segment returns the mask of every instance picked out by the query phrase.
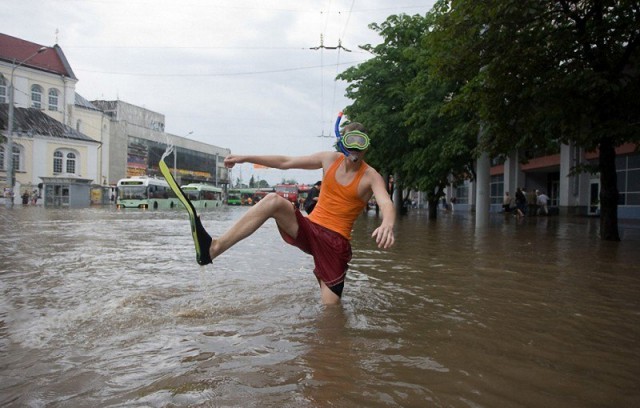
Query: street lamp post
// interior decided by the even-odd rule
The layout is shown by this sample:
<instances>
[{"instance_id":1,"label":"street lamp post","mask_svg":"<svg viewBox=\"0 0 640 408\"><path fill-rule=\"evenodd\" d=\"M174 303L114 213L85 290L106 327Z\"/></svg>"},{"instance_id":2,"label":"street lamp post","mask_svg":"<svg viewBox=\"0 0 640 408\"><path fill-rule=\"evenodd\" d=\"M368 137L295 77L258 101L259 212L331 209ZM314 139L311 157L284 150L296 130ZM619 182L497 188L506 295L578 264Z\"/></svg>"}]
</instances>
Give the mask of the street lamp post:
<instances>
[{"instance_id":1,"label":"street lamp post","mask_svg":"<svg viewBox=\"0 0 640 408\"><path fill-rule=\"evenodd\" d=\"M215 186L218 187L218 175L219 171L218 164L218 155L216 152L215 157L215 165L214 169L215 173Z\"/></svg>"},{"instance_id":2,"label":"street lamp post","mask_svg":"<svg viewBox=\"0 0 640 408\"><path fill-rule=\"evenodd\" d=\"M9 182L10 194L8 205L12 205L14 197L15 175L13 145L13 133L14 111L14 74L16 69L27 62L34 57L39 54L46 51L48 48L43 46L30 56L16 64L17 61L14 59L10 76L9 93L8 119L7 130L7 151L4 157L8 156L7 165L8 165L7 172L7 177Z\"/></svg>"},{"instance_id":3,"label":"street lamp post","mask_svg":"<svg viewBox=\"0 0 640 408\"><path fill-rule=\"evenodd\" d=\"M176 181L177 181L177 146L174 146L174 153L173 151L174 157L174 163L173 176ZM185 134L185 138L190 135L193 134L193 131L190 131L186 136Z\"/></svg>"}]
</instances>

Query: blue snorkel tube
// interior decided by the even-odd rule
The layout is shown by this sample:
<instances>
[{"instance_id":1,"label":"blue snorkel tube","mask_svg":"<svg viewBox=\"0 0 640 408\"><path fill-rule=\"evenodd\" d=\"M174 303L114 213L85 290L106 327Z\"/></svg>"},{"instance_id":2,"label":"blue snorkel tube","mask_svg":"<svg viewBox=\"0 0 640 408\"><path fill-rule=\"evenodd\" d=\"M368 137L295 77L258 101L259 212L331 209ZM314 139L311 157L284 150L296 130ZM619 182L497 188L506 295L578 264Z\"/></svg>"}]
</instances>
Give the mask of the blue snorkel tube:
<instances>
[{"instance_id":1,"label":"blue snorkel tube","mask_svg":"<svg viewBox=\"0 0 640 408\"><path fill-rule=\"evenodd\" d=\"M346 156L348 157L349 153L342 143L339 126L343 115L343 112L339 112L337 119L335 123L335 134L338 141L337 140L337 145L342 153Z\"/></svg>"}]
</instances>

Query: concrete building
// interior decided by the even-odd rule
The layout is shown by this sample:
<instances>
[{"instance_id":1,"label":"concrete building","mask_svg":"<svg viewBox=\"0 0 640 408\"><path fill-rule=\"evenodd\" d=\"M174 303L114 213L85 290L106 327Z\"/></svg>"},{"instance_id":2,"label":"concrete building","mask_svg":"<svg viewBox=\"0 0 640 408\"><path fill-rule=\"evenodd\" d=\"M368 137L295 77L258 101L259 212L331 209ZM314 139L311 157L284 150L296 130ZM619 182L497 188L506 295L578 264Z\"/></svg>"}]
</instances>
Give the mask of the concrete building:
<instances>
[{"instance_id":1,"label":"concrete building","mask_svg":"<svg viewBox=\"0 0 640 408\"><path fill-rule=\"evenodd\" d=\"M109 162L104 174L110 185L115 185L119 179L138 175L159 176L158 163L167 146L172 144L177 155L172 155L167 158L168 165L176 164L176 178L179 184L187 184L193 182L199 182L222 186L229 185L229 174L223 163L224 157L230 154L230 150L164 132L165 124L165 115L121 101L91 101L92 105L104 113L109 123L101 140L107 145L103 149L108 150Z\"/></svg>"}]
</instances>

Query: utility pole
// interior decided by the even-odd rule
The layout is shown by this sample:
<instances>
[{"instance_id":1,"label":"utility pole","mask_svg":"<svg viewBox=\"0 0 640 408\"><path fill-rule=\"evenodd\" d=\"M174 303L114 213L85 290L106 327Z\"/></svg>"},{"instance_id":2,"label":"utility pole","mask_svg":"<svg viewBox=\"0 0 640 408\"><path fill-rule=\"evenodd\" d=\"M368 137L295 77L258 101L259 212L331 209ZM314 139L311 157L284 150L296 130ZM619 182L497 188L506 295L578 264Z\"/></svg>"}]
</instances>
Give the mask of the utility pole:
<instances>
[{"instance_id":1,"label":"utility pole","mask_svg":"<svg viewBox=\"0 0 640 408\"><path fill-rule=\"evenodd\" d=\"M219 171L218 164L218 153L216 153L215 156L215 164L214 168L215 174L215 186L218 187L218 175Z\"/></svg>"}]
</instances>

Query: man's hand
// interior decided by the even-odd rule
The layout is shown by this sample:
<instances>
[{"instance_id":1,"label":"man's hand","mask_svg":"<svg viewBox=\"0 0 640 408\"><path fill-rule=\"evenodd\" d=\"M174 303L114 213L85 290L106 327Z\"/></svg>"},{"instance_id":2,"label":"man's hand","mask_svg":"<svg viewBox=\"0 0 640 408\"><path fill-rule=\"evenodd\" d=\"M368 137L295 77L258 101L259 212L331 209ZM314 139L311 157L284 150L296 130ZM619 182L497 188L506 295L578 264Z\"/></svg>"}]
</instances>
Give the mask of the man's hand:
<instances>
[{"instance_id":1,"label":"man's hand","mask_svg":"<svg viewBox=\"0 0 640 408\"><path fill-rule=\"evenodd\" d=\"M234 155L228 155L224 160L224 164L226 168L230 168L234 167L235 164L244 162L244 158L240 156Z\"/></svg>"},{"instance_id":2,"label":"man's hand","mask_svg":"<svg viewBox=\"0 0 640 408\"><path fill-rule=\"evenodd\" d=\"M384 224L384 223L378 227L372 234L372 238L375 238L377 244L379 248L387 249L393 245L395 241L394 235L392 227Z\"/></svg>"}]
</instances>

